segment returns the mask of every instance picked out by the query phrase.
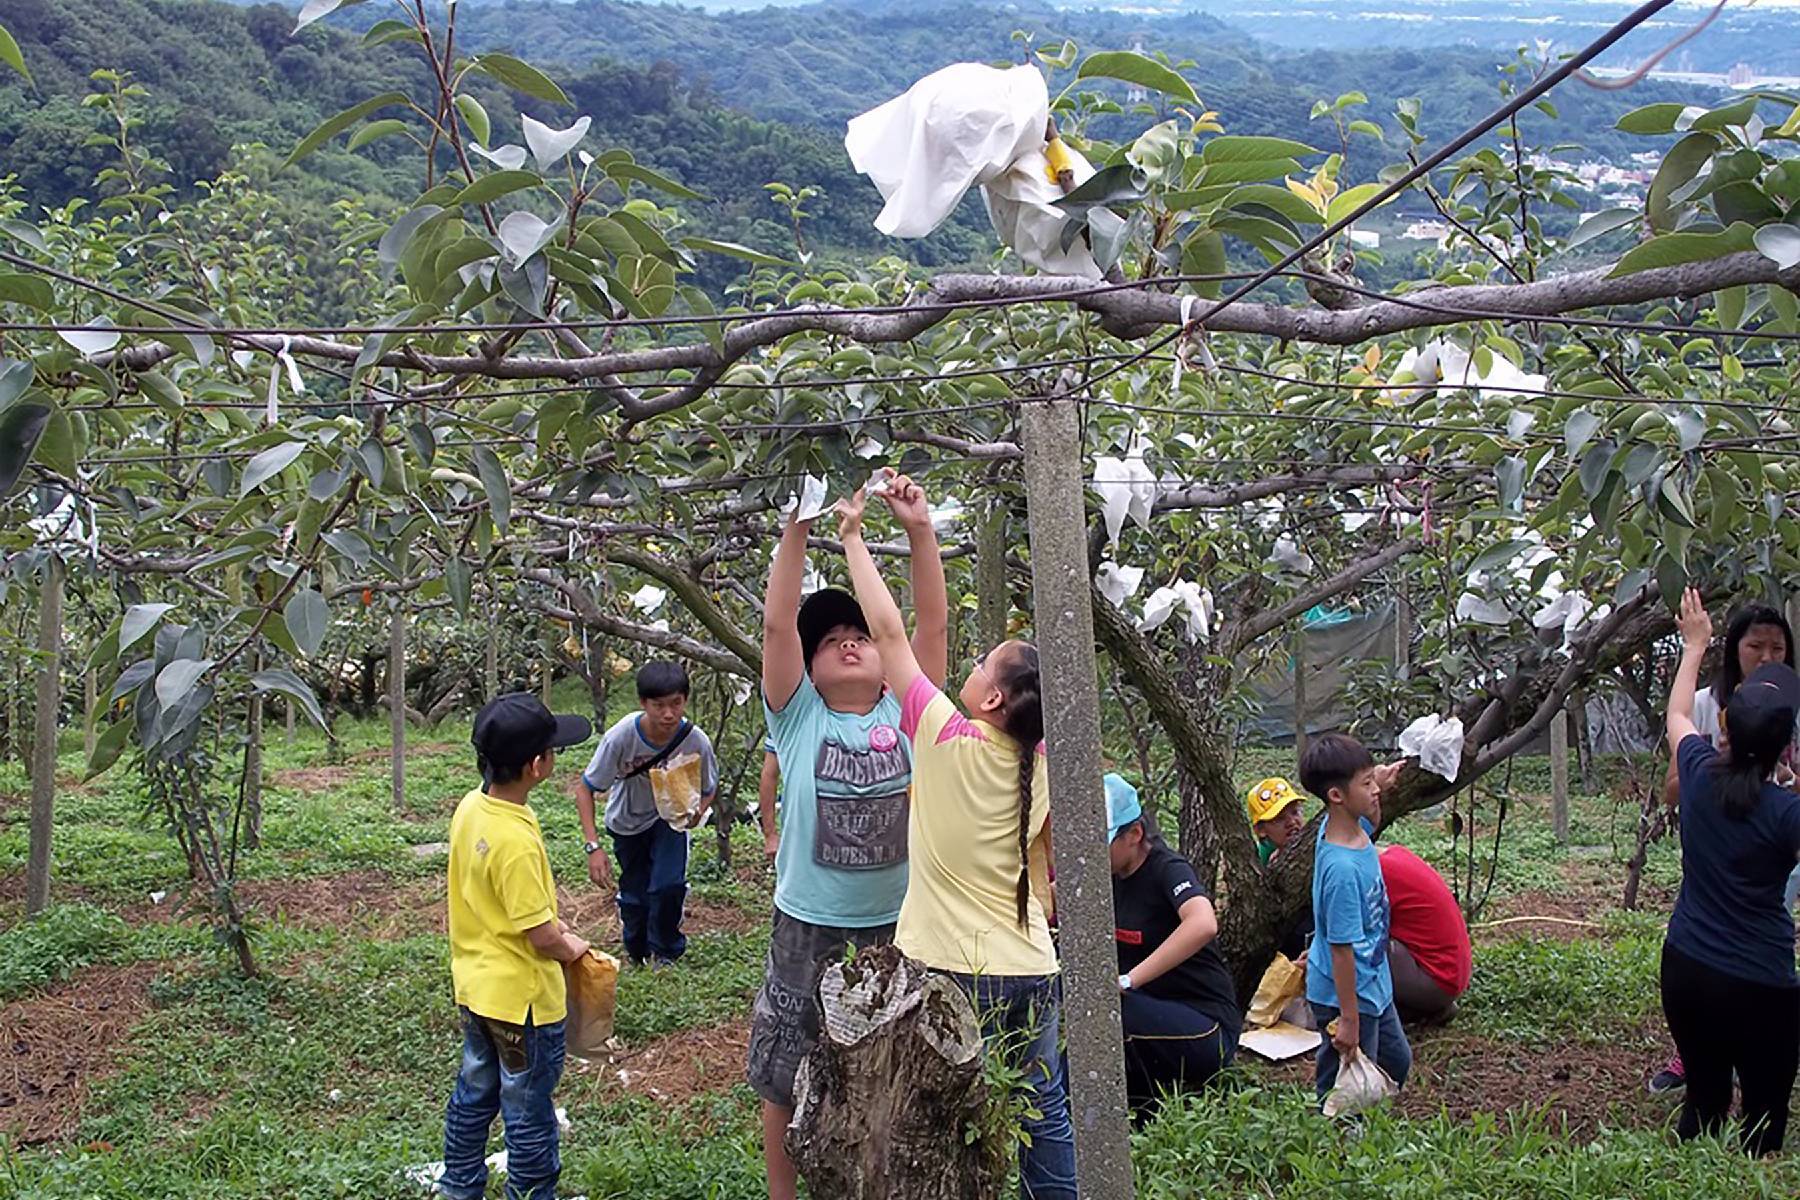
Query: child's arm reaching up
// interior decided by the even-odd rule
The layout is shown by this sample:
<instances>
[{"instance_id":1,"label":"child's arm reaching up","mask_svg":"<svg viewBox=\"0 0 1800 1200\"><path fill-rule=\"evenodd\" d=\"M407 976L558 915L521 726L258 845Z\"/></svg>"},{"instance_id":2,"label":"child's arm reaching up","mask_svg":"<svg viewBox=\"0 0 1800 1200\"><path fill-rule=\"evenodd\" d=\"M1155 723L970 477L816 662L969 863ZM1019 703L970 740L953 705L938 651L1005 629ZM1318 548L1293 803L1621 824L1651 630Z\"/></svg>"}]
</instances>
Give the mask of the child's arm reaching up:
<instances>
[{"instance_id":1,"label":"child's arm reaching up","mask_svg":"<svg viewBox=\"0 0 1800 1200\"><path fill-rule=\"evenodd\" d=\"M865 501L864 493L860 490L851 497L839 502L840 535L857 599L881 657L888 686L897 697L905 697L916 678L924 674L908 639L900 611L882 578L863 538L862 525Z\"/></svg>"},{"instance_id":2,"label":"child's arm reaching up","mask_svg":"<svg viewBox=\"0 0 1800 1200\"><path fill-rule=\"evenodd\" d=\"M947 674L948 636L947 588L940 548L923 489L908 477L891 471L882 497L908 536L910 551L914 633L911 644L917 663L933 684L942 689Z\"/></svg>"},{"instance_id":3,"label":"child's arm reaching up","mask_svg":"<svg viewBox=\"0 0 1800 1200\"><path fill-rule=\"evenodd\" d=\"M806 666L795 617L799 607L807 556L807 538L812 522L789 522L785 527L776 553L765 595L762 685L766 702L773 711L780 712L793 697L805 675Z\"/></svg>"}]
</instances>

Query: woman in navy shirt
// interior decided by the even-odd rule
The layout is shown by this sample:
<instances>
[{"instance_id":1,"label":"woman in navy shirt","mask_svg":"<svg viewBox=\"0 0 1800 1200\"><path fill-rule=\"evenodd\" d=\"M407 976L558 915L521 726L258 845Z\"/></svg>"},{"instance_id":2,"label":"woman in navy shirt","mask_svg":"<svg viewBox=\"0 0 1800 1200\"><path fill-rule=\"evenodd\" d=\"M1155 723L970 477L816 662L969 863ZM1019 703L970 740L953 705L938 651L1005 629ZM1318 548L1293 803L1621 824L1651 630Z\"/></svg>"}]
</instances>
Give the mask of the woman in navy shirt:
<instances>
[{"instance_id":1,"label":"woman in navy shirt","mask_svg":"<svg viewBox=\"0 0 1800 1200\"><path fill-rule=\"evenodd\" d=\"M1783 902L1783 888L1800 854L1800 796L1772 781L1792 737L1800 700L1800 676L1782 662L1760 666L1732 693L1723 717L1729 747L1724 755L1711 746L1693 721L1699 668L1711 637L1711 624L1698 593L1690 588L1683 597L1678 625L1685 645L1668 706L1667 733L1677 765L1682 823L1682 882L1662 952L1661 983L1664 1012L1688 1076L1678 1133L1684 1140L1720 1129L1730 1109L1734 1071L1742 1088L1745 1149L1757 1155L1777 1152L1784 1138L1789 1097L1800 1060L1800 978L1796 978L1793 918Z\"/></svg>"}]
</instances>

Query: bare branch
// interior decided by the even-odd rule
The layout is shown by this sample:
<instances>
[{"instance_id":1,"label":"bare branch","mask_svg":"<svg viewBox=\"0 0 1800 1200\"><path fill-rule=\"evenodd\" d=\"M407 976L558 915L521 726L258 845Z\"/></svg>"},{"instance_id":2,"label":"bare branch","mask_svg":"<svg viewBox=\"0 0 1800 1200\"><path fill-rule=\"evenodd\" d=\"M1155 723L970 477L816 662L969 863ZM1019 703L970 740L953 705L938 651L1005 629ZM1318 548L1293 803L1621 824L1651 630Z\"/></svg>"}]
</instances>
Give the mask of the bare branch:
<instances>
[{"instance_id":1,"label":"bare branch","mask_svg":"<svg viewBox=\"0 0 1800 1200\"><path fill-rule=\"evenodd\" d=\"M1312 589L1294 597L1276 608L1249 617L1220 639L1228 654L1234 655L1256 639L1298 617L1317 605L1350 589L1369 577L1421 548L1423 543L1417 539L1406 539L1391 544L1380 551L1349 566Z\"/></svg>"},{"instance_id":2,"label":"bare branch","mask_svg":"<svg viewBox=\"0 0 1800 1200\"><path fill-rule=\"evenodd\" d=\"M579 623L593 630L628 641L673 653L715 670L755 681L761 673L731 653L684 636L603 613L581 587L546 569L533 568L524 571L524 577L550 586L568 601L569 608L560 608L540 600L531 601L535 607L549 615Z\"/></svg>"}]
</instances>

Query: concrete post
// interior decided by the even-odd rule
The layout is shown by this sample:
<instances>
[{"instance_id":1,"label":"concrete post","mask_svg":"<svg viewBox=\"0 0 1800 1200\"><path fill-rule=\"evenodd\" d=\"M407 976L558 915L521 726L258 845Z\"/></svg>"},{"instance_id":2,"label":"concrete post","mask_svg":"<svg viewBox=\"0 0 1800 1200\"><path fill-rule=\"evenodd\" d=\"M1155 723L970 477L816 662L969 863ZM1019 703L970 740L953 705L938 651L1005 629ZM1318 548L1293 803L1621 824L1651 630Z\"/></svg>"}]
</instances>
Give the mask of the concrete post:
<instances>
[{"instance_id":1,"label":"concrete post","mask_svg":"<svg viewBox=\"0 0 1800 1200\"><path fill-rule=\"evenodd\" d=\"M390 712L392 801L397 810L404 805L404 759L407 727L405 683L406 667L406 616L401 601L397 597L390 621L390 641L388 665L388 688Z\"/></svg>"},{"instance_id":2,"label":"concrete post","mask_svg":"<svg viewBox=\"0 0 1800 1200\"><path fill-rule=\"evenodd\" d=\"M1088 560L1080 429L1075 401L1026 404L1023 414L1029 534L1033 568L1037 642L1041 656L1051 808L1056 840L1067 1050L1079 1196L1099 1200L1131 1200L1134 1193L1124 1076L1110 869L1104 814L1098 685Z\"/></svg>"}]
</instances>

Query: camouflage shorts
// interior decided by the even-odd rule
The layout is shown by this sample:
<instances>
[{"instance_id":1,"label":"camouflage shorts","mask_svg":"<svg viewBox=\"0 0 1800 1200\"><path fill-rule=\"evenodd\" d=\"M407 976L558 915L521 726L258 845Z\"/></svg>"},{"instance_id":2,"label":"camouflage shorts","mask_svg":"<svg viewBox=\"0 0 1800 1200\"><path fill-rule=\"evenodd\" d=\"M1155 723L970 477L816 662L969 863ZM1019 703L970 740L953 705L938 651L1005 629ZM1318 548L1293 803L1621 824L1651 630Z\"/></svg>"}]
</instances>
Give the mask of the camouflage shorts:
<instances>
[{"instance_id":1,"label":"camouflage shorts","mask_svg":"<svg viewBox=\"0 0 1800 1200\"><path fill-rule=\"evenodd\" d=\"M851 945L859 949L891 943L895 930L894 923L864 928L819 926L793 918L778 908L774 910L764 983L754 1002L749 1042L747 1076L752 1088L765 1101L787 1109L794 1106L794 1082L799 1065L814 1046L820 1034L821 1016L817 1000L818 983L829 964L842 960Z\"/></svg>"}]
</instances>

